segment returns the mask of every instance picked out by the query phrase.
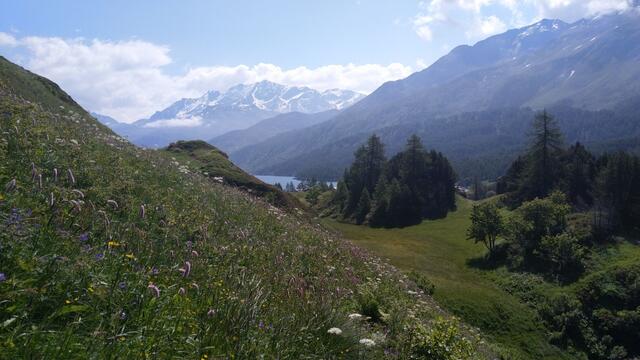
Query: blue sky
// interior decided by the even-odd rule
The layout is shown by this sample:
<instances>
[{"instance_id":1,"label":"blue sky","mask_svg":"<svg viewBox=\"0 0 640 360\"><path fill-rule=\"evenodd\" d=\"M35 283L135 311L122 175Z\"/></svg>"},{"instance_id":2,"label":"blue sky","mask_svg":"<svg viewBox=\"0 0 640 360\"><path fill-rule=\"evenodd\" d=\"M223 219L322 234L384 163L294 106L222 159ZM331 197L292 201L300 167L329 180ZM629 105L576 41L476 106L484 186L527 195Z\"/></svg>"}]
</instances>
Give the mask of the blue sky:
<instances>
[{"instance_id":1,"label":"blue sky","mask_svg":"<svg viewBox=\"0 0 640 360\"><path fill-rule=\"evenodd\" d=\"M46 1L21 0L0 2L0 54L57 82L85 107L129 122L148 115L182 97L195 97L210 89L223 90L233 85L266 79L290 85L303 85L320 89L343 88L369 93L386 81L402 78L425 67L457 45L470 44L510 28L523 26L545 17L559 18L567 21L628 7L631 0L437 0L420 1L400 0L335 0L313 1L292 0L250 1L245 0L221 1L187 0L183 1L139 0L82 1L78 0Z\"/></svg>"}]
</instances>

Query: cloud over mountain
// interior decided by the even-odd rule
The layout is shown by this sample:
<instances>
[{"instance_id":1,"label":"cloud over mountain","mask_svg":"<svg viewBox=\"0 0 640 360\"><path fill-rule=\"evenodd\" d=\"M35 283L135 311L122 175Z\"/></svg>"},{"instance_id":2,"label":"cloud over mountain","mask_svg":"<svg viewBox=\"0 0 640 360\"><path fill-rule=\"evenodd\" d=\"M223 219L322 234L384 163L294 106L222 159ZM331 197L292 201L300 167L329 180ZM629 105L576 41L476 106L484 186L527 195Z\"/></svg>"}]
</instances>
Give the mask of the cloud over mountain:
<instances>
[{"instance_id":1,"label":"cloud over mountain","mask_svg":"<svg viewBox=\"0 0 640 360\"><path fill-rule=\"evenodd\" d=\"M369 93L386 81L404 78L414 71L411 66L395 63L386 65L376 64L340 64L309 68L304 66L288 69L272 64L261 63L254 65L220 66L208 66L194 67L178 74L171 74L167 68L172 62L170 47L136 39L117 41L94 39L26 36L19 38L6 33L0 33L0 46L18 47L20 55L16 60L24 66L61 84L82 105L99 113L106 114L123 121L130 122L148 116L159 108L164 108L179 98L196 97L211 89L224 91L239 83L252 83L267 80L290 86L307 86L320 90L325 90L337 88Z\"/></svg>"}]
</instances>

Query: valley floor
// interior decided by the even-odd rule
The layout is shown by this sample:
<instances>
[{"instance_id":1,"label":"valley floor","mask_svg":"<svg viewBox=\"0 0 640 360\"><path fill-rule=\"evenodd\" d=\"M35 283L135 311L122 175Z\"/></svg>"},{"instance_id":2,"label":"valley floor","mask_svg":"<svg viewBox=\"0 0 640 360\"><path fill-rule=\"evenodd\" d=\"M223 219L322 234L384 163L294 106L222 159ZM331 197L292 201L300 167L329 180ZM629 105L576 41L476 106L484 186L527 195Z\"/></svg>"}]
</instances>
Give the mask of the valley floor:
<instances>
[{"instance_id":1,"label":"valley floor","mask_svg":"<svg viewBox=\"0 0 640 360\"><path fill-rule=\"evenodd\" d=\"M416 271L424 275L435 284L434 298L444 307L471 325L478 327L500 348L501 352L512 358L539 359L568 359L572 357L549 343L546 330L537 317L536 312L516 297L503 290L492 280L504 270L479 270L470 265L470 261L481 257L485 252L485 247L466 239L466 230L470 223L469 215L473 202L458 197L458 210L450 214L445 220L425 221L419 225L400 229L378 229L342 223L329 219L322 220L325 225L340 232L344 237L386 259L405 272Z\"/></svg>"}]
</instances>

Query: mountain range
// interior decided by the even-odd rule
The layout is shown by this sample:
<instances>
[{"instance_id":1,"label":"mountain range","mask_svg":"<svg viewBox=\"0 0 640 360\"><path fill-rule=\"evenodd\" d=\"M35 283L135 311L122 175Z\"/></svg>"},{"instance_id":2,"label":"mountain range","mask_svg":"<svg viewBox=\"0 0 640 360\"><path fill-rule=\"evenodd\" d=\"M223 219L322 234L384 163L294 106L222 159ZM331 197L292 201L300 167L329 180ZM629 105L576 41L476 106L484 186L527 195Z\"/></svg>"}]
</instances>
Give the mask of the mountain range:
<instances>
[{"instance_id":1,"label":"mountain range","mask_svg":"<svg viewBox=\"0 0 640 360\"><path fill-rule=\"evenodd\" d=\"M525 133L535 111L545 108L554 109L563 129L571 129L566 141L582 141L605 150L621 145L637 149L633 139L640 134L639 108L640 98L640 12L634 11L581 20L571 24L556 20L543 20L535 24L491 37L471 46L459 46L424 70L413 74L405 79L386 83L364 99L326 121L306 128L285 132L253 145L230 151L231 160L252 173L283 175L338 177L351 161L354 150L372 133L379 133L388 146L388 156L401 148L408 134L414 132L422 137L428 147L435 147L451 159L461 177L474 175L475 170L464 164L488 163L482 176L493 177L500 175L526 143ZM618 144L609 148L603 144ZM599 131L605 125L608 131Z\"/></svg>"},{"instance_id":2,"label":"mountain range","mask_svg":"<svg viewBox=\"0 0 640 360\"><path fill-rule=\"evenodd\" d=\"M264 119L291 112L306 113L316 113L332 110L341 110L352 105L365 96L354 91L335 89L321 92L307 87L299 87L287 86L267 81L252 84L240 84L232 87L224 92L210 91L198 98L184 98L157 112L147 119L142 119L130 124L119 123L105 115L93 114L96 118L119 133L139 145L149 147L161 147L178 140L209 139L233 130L248 128Z\"/></svg>"}]
</instances>

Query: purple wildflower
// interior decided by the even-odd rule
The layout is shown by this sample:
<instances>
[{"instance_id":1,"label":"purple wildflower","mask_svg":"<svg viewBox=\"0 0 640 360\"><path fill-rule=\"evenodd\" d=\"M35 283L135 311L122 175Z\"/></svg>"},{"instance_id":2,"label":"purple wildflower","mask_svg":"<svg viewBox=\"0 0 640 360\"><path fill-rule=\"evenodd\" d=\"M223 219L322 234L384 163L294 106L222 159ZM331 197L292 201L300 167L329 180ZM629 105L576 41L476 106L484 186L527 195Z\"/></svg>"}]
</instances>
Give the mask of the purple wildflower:
<instances>
[{"instance_id":1,"label":"purple wildflower","mask_svg":"<svg viewBox=\"0 0 640 360\"><path fill-rule=\"evenodd\" d=\"M88 233L84 233L79 236L79 241L84 242L85 242L89 239L89 235Z\"/></svg>"},{"instance_id":2,"label":"purple wildflower","mask_svg":"<svg viewBox=\"0 0 640 360\"><path fill-rule=\"evenodd\" d=\"M6 281L7 278L6 277L5 273L0 272L0 282L2 282Z\"/></svg>"},{"instance_id":3,"label":"purple wildflower","mask_svg":"<svg viewBox=\"0 0 640 360\"><path fill-rule=\"evenodd\" d=\"M104 258L104 254L103 253L99 253L95 255L96 260L100 261L101 260Z\"/></svg>"},{"instance_id":4,"label":"purple wildflower","mask_svg":"<svg viewBox=\"0 0 640 360\"><path fill-rule=\"evenodd\" d=\"M123 290L127 288L127 286L126 282L123 281L118 284L118 285L121 290Z\"/></svg>"},{"instance_id":5,"label":"purple wildflower","mask_svg":"<svg viewBox=\"0 0 640 360\"><path fill-rule=\"evenodd\" d=\"M151 274L154 275L158 275L159 273L159 269L154 266L151 270Z\"/></svg>"}]
</instances>

